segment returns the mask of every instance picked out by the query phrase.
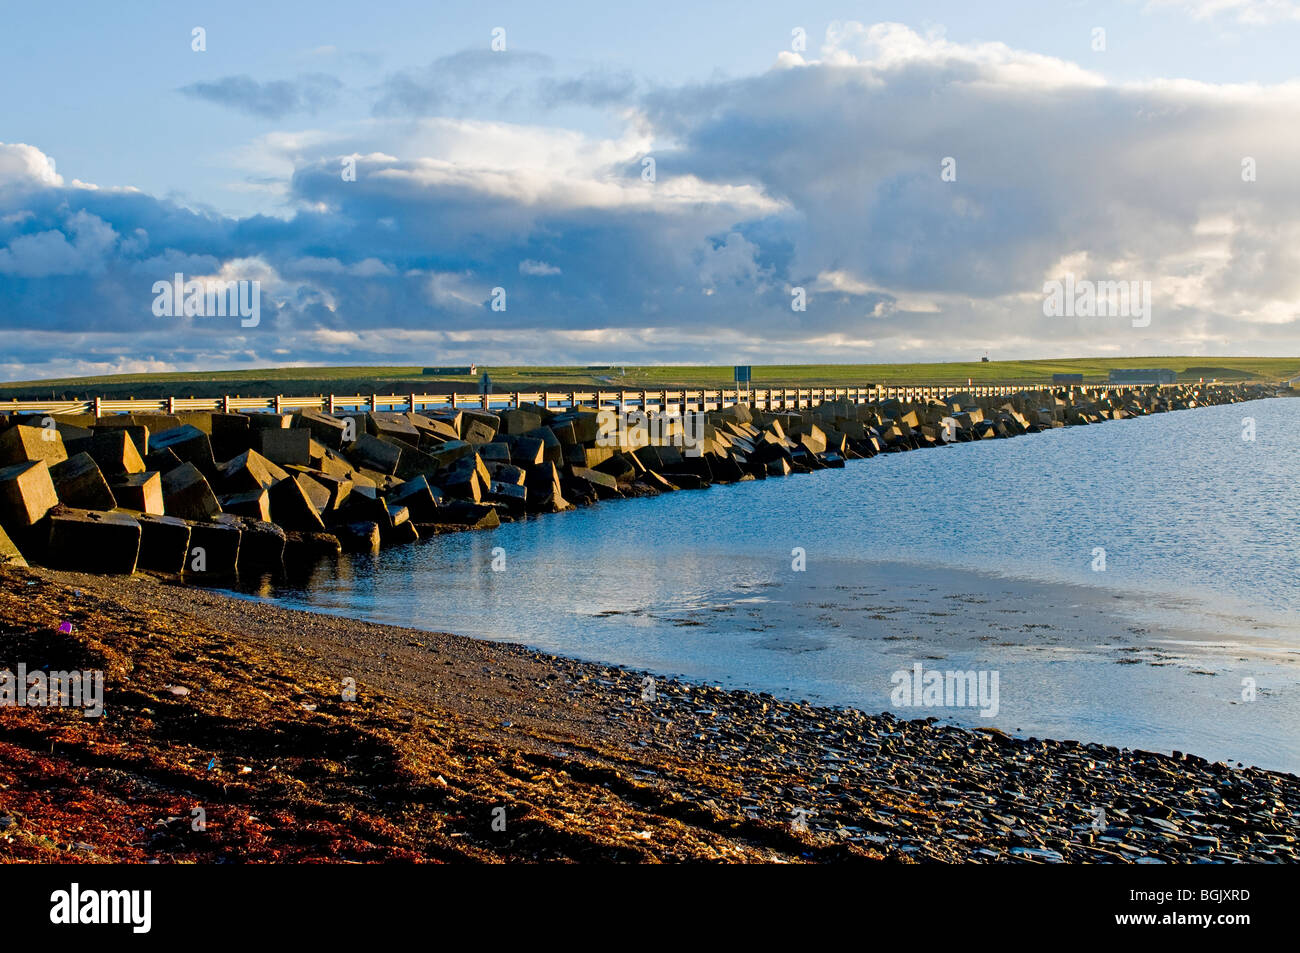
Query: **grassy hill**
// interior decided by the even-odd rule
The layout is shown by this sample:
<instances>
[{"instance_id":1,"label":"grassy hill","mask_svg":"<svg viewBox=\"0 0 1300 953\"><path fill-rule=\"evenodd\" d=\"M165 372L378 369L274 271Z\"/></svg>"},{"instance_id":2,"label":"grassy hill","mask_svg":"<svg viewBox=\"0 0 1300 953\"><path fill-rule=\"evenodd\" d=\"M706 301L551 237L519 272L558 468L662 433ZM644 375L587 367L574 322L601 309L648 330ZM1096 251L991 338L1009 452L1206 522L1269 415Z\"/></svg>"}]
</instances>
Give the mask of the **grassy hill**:
<instances>
[{"instance_id":1,"label":"grassy hill","mask_svg":"<svg viewBox=\"0 0 1300 953\"><path fill-rule=\"evenodd\" d=\"M0 384L0 400L84 399L91 397L213 397L228 394L245 396L394 393L477 392L479 380L472 376L425 376L420 366L338 366L100 376ZM754 365L752 386L756 388L821 385L904 384L958 384L969 380L983 384L1048 384L1053 373L1082 373L1087 384L1105 382L1109 369L1161 367L1176 370L1180 380L1284 380L1300 375L1300 358L1212 357L1140 357L899 364ZM664 365L658 366L480 366L478 371L488 373L497 391L546 389L560 391L577 388L654 389L677 386L708 387L730 386L733 375L731 366Z\"/></svg>"}]
</instances>

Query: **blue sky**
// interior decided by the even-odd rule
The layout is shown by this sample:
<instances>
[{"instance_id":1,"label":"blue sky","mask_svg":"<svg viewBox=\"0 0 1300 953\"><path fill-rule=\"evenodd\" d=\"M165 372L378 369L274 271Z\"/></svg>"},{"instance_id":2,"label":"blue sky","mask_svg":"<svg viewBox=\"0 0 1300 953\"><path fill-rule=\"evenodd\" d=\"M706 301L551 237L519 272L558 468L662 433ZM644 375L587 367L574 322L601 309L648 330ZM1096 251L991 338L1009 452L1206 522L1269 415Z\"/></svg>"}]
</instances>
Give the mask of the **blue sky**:
<instances>
[{"instance_id":1,"label":"blue sky","mask_svg":"<svg viewBox=\"0 0 1300 953\"><path fill-rule=\"evenodd\" d=\"M1124 0L1108 3L709 4L255 3L8 4L0 40L0 319L6 332L0 378L304 363L601 363L913 360L1101 354L1300 354L1297 188L1300 8L1287 0ZM223 318L154 316L152 284L175 274L260 281L263 321L254 329ZM1151 281L1152 323L1043 315L1043 283L1067 272L1096 280ZM956 158L956 181L940 180L943 158ZM506 289L506 311L491 310L493 288ZM495 27L505 29L506 51L489 49ZM357 181L339 175L344 157L356 161ZM807 311L791 311L792 291L803 288ZM205 30L206 51L191 49L195 26ZM1259 174L1244 182L1240 163L1249 156ZM806 32L806 49L791 50L795 27ZM642 178L645 157L655 159L655 181Z\"/></svg>"}]
</instances>

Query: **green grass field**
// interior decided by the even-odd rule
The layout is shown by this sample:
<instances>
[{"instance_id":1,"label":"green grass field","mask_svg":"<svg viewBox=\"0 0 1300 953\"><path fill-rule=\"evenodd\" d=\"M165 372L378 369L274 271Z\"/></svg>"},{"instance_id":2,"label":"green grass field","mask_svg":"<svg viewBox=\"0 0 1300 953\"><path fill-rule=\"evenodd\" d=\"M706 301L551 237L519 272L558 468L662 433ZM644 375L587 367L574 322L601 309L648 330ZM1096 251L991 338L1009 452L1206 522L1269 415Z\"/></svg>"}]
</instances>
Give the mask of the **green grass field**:
<instances>
[{"instance_id":1,"label":"green grass field","mask_svg":"<svg viewBox=\"0 0 1300 953\"><path fill-rule=\"evenodd\" d=\"M84 399L91 397L213 397L227 394L247 396L305 396L327 394L477 392L478 380L471 376L424 376L419 366L339 366L125 375L0 383L0 400ZM1086 383L1104 383L1111 368L1168 368L1177 371L1180 381L1200 379L1278 381L1300 376L1300 358L1208 357L1140 357L903 364L754 365L752 388L828 385L843 386L871 384L964 384L968 379L979 384L1048 384L1053 373L1082 373ZM734 372L731 366L628 366L602 367L479 366L479 371L488 373L497 391L588 388L657 389L674 386L711 387L730 386Z\"/></svg>"}]
</instances>

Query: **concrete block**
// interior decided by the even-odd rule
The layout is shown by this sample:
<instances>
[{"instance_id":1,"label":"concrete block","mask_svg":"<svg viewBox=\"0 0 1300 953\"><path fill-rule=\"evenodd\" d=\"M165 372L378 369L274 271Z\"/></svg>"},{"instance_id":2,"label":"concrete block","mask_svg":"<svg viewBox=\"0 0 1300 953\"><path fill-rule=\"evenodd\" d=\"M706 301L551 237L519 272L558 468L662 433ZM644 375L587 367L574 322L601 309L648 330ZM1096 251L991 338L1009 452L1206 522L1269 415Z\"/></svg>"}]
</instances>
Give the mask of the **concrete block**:
<instances>
[{"instance_id":1,"label":"concrete block","mask_svg":"<svg viewBox=\"0 0 1300 953\"><path fill-rule=\"evenodd\" d=\"M189 522L178 518L149 513L136 516L141 532L139 555L137 569L177 574L184 570L192 530Z\"/></svg>"},{"instance_id":2,"label":"concrete block","mask_svg":"<svg viewBox=\"0 0 1300 953\"><path fill-rule=\"evenodd\" d=\"M420 433L420 448L427 450L433 445L438 445L451 440L460 440L458 419L454 422L450 422L441 418L417 413L413 414L409 413L404 415Z\"/></svg>"},{"instance_id":3,"label":"concrete block","mask_svg":"<svg viewBox=\"0 0 1300 953\"><path fill-rule=\"evenodd\" d=\"M500 418L495 414L479 410L461 410L460 433L461 439L471 443L489 443L500 429Z\"/></svg>"},{"instance_id":4,"label":"concrete block","mask_svg":"<svg viewBox=\"0 0 1300 953\"><path fill-rule=\"evenodd\" d=\"M384 474L396 474L399 465L402 449L371 434L361 434L356 441L347 450L347 458L357 466L367 469L372 469Z\"/></svg>"},{"instance_id":5,"label":"concrete block","mask_svg":"<svg viewBox=\"0 0 1300 953\"><path fill-rule=\"evenodd\" d=\"M427 479L422 476L405 483L394 489L387 497L390 503L405 506L410 512L411 519L417 522L432 522L434 513L442 498L442 489L430 485Z\"/></svg>"},{"instance_id":6,"label":"concrete block","mask_svg":"<svg viewBox=\"0 0 1300 953\"><path fill-rule=\"evenodd\" d=\"M237 494L221 496L219 500L223 515L228 514L260 521L270 522L271 518L270 498L269 491L265 489L258 489Z\"/></svg>"},{"instance_id":7,"label":"concrete block","mask_svg":"<svg viewBox=\"0 0 1300 953\"><path fill-rule=\"evenodd\" d=\"M286 534L286 540L283 559L286 574L292 577L306 576L319 561L338 558L342 551L342 546L337 536L329 533L304 533L291 531Z\"/></svg>"},{"instance_id":8,"label":"concrete block","mask_svg":"<svg viewBox=\"0 0 1300 953\"><path fill-rule=\"evenodd\" d=\"M193 463L186 462L161 477L165 514L198 521L209 519L220 512L220 505L207 480Z\"/></svg>"},{"instance_id":9,"label":"concrete block","mask_svg":"<svg viewBox=\"0 0 1300 953\"><path fill-rule=\"evenodd\" d=\"M44 560L50 567L91 572L129 575L135 571L140 547L141 529L136 519L122 512L101 512L60 506L49 512L47 543Z\"/></svg>"},{"instance_id":10,"label":"concrete block","mask_svg":"<svg viewBox=\"0 0 1300 953\"><path fill-rule=\"evenodd\" d=\"M475 503L462 500L453 500L438 509L436 519L431 522L444 526L449 525L469 529L490 529L500 526L500 519L495 508L488 504Z\"/></svg>"},{"instance_id":11,"label":"concrete block","mask_svg":"<svg viewBox=\"0 0 1300 953\"><path fill-rule=\"evenodd\" d=\"M504 463L483 459L492 482L503 482L521 486L525 484L526 473L524 469L508 463Z\"/></svg>"},{"instance_id":12,"label":"concrete block","mask_svg":"<svg viewBox=\"0 0 1300 953\"><path fill-rule=\"evenodd\" d=\"M548 462L525 469L525 486L528 491L527 502L529 510L535 512L556 512L568 509L569 505L563 495L559 472L554 464Z\"/></svg>"},{"instance_id":13,"label":"concrete block","mask_svg":"<svg viewBox=\"0 0 1300 953\"><path fill-rule=\"evenodd\" d=\"M240 525L227 522L194 522L191 526L190 548L185 565L185 573L199 577L233 577L237 572L242 531Z\"/></svg>"},{"instance_id":14,"label":"concrete block","mask_svg":"<svg viewBox=\"0 0 1300 953\"><path fill-rule=\"evenodd\" d=\"M338 539L342 550L346 552L378 552L381 542L381 535L378 523L368 521L345 524L335 528L334 534Z\"/></svg>"},{"instance_id":15,"label":"concrete block","mask_svg":"<svg viewBox=\"0 0 1300 953\"><path fill-rule=\"evenodd\" d=\"M450 441L431 451L430 455L436 460L439 468L447 468L457 461L467 456L475 453L475 448L467 442L459 440Z\"/></svg>"},{"instance_id":16,"label":"concrete block","mask_svg":"<svg viewBox=\"0 0 1300 953\"><path fill-rule=\"evenodd\" d=\"M254 445L258 452L268 460L282 467L292 465L309 466L311 461L310 446L312 435L309 429L302 427L288 429L261 429L254 433Z\"/></svg>"},{"instance_id":17,"label":"concrete block","mask_svg":"<svg viewBox=\"0 0 1300 953\"><path fill-rule=\"evenodd\" d=\"M348 421L340 417L310 409L304 409L296 418L294 422L297 427L306 429L311 433L311 437L330 449L341 450L356 437L354 426L349 426ZM350 436L353 439L344 439Z\"/></svg>"},{"instance_id":18,"label":"concrete block","mask_svg":"<svg viewBox=\"0 0 1300 953\"><path fill-rule=\"evenodd\" d=\"M521 435L537 429L542 426L543 420L542 414L533 409L521 407L517 409L506 409L500 416L500 432L515 435Z\"/></svg>"},{"instance_id":19,"label":"concrete block","mask_svg":"<svg viewBox=\"0 0 1300 953\"><path fill-rule=\"evenodd\" d=\"M231 494L251 492L256 490L269 489L281 480L289 478L288 472L269 460L257 451L250 449L238 455L222 465L218 472L217 484L224 493Z\"/></svg>"},{"instance_id":20,"label":"concrete block","mask_svg":"<svg viewBox=\"0 0 1300 953\"><path fill-rule=\"evenodd\" d=\"M523 485L495 481L489 484L486 496L487 501L509 507L522 509L526 505L527 497L527 490Z\"/></svg>"},{"instance_id":21,"label":"concrete block","mask_svg":"<svg viewBox=\"0 0 1300 953\"><path fill-rule=\"evenodd\" d=\"M148 471L143 473L123 474L112 479L110 485L117 507L132 510L140 513L162 516L165 512L164 499L162 489L161 474L155 471Z\"/></svg>"},{"instance_id":22,"label":"concrete block","mask_svg":"<svg viewBox=\"0 0 1300 953\"><path fill-rule=\"evenodd\" d=\"M144 465L146 469L164 474L171 472L181 466L183 461L168 447L152 453L144 458Z\"/></svg>"},{"instance_id":23,"label":"concrete block","mask_svg":"<svg viewBox=\"0 0 1300 953\"><path fill-rule=\"evenodd\" d=\"M136 450L139 457L144 458L150 451L150 431L148 427L137 424L131 415L110 415L96 418L95 424L92 430L97 434L102 431L121 430L129 436ZM101 463L101 469L105 466Z\"/></svg>"},{"instance_id":24,"label":"concrete block","mask_svg":"<svg viewBox=\"0 0 1300 953\"><path fill-rule=\"evenodd\" d=\"M524 436L528 438L535 438L541 440L543 444L543 461L548 461L554 463L558 466L564 463L564 446L550 427L542 426L531 431Z\"/></svg>"},{"instance_id":25,"label":"concrete block","mask_svg":"<svg viewBox=\"0 0 1300 953\"><path fill-rule=\"evenodd\" d=\"M266 429L289 429L293 423L294 415L288 413L253 412L246 414L250 431Z\"/></svg>"},{"instance_id":26,"label":"concrete block","mask_svg":"<svg viewBox=\"0 0 1300 953\"><path fill-rule=\"evenodd\" d=\"M585 467L570 467L570 474L573 479L590 487L595 493L598 498L606 499L620 496L617 480L609 474Z\"/></svg>"},{"instance_id":27,"label":"concrete block","mask_svg":"<svg viewBox=\"0 0 1300 953\"><path fill-rule=\"evenodd\" d=\"M325 532L325 527L319 512L313 504L295 475L276 484L270 491L271 514L275 523L287 529L303 532Z\"/></svg>"},{"instance_id":28,"label":"concrete block","mask_svg":"<svg viewBox=\"0 0 1300 953\"><path fill-rule=\"evenodd\" d=\"M211 423L210 438L213 453L217 461L227 461L252 447L250 421L247 415L236 413L215 413L210 416Z\"/></svg>"},{"instance_id":29,"label":"concrete block","mask_svg":"<svg viewBox=\"0 0 1300 953\"><path fill-rule=\"evenodd\" d=\"M489 443L496 437L497 429L484 421L466 413L464 419L465 421L463 439L472 445L478 446Z\"/></svg>"},{"instance_id":30,"label":"concrete block","mask_svg":"<svg viewBox=\"0 0 1300 953\"><path fill-rule=\"evenodd\" d=\"M83 451L51 467L50 474L60 502L68 506L89 510L113 510L116 505L116 500L107 482L92 457Z\"/></svg>"},{"instance_id":31,"label":"concrete block","mask_svg":"<svg viewBox=\"0 0 1300 953\"><path fill-rule=\"evenodd\" d=\"M149 440L149 450L151 454L168 448L184 463L191 463L205 474L214 474L216 467L210 440L207 434L193 426L183 425L158 433L153 433Z\"/></svg>"},{"instance_id":32,"label":"concrete block","mask_svg":"<svg viewBox=\"0 0 1300 953\"><path fill-rule=\"evenodd\" d=\"M0 467L31 461L41 460L51 467L69 458L61 435L56 428L37 427L16 425L0 433Z\"/></svg>"},{"instance_id":33,"label":"concrete block","mask_svg":"<svg viewBox=\"0 0 1300 953\"><path fill-rule=\"evenodd\" d=\"M524 467L536 465L545 461L545 444L543 440L537 437L521 436L512 441L511 448L511 462L517 466ZM559 462L553 459L549 462Z\"/></svg>"},{"instance_id":34,"label":"concrete block","mask_svg":"<svg viewBox=\"0 0 1300 953\"><path fill-rule=\"evenodd\" d=\"M237 570L241 575L269 573L279 576L284 573L284 555L286 547L286 533L284 529L268 521L222 513L217 522L237 523L241 531Z\"/></svg>"},{"instance_id":35,"label":"concrete block","mask_svg":"<svg viewBox=\"0 0 1300 953\"><path fill-rule=\"evenodd\" d=\"M14 464L0 469L0 525L11 531L28 528L44 517L58 502L56 491L47 465L42 459Z\"/></svg>"},{"instance_id":36,"label":"concrete block","mask_svg":"<svg viewBox=\"0 0 1300 953\"><path fill-rule=\"evenodd\" d=\"M0 567L8 567L25 568L29 565L22 553L7 534L2 526L0 526Z\"/></svg>"}]
</instances>

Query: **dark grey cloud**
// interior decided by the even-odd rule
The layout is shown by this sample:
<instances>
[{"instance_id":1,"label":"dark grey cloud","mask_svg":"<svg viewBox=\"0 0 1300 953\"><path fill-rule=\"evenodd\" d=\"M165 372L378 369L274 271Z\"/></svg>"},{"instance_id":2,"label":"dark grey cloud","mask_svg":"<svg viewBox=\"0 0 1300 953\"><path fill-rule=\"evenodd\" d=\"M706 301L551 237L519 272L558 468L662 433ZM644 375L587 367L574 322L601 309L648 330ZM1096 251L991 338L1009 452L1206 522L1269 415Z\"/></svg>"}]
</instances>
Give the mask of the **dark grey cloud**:
<instances>
[{"instance_id":1,"label":"dark grey cloud","mask_svg":"<svg viewBox=\"0 0 1300 953\"><path fill-rule=\"evenodd\" d=\"M343 84L337 77L323 73L300 74L296 79L260 82L246 75L228 76L217 80L196 82L180 88L181 92L189 96L262 118L279 119L298 113L314 114L335 104Z\"/></svg>"},{"instance_id":2,"label":"dark grey cloud","mask_svg":"<svg viewBox=\"0 0 1300 953\"><path fill-rule=\"evenodd\" d=\"M519 90L555 67L550 56L528 51L473 49L440 57L422 69L400 70L386 77L375 91L374 114L382 116L426 116L456 113L478 106L505 106L515 99Z\"/></svg>"},{"instance_id":3,"label":"dark grey cloud","mask_svg":"<svg viewBox=\"0 0 1300 953\"><path fill-rule=\"evenodd\" d=\"M374 92L373 113L380 116L414 116L461 115L478 110L517 111L538 108L550 110L570 106L604 108L635 103L642 87L631 73L603 68L587 70L575 75L557 75L557 65L551 57L530 51L495 51L475 48L439 58L422 69L396 71L385 78Z\"/></svg>"}]
</instances>

